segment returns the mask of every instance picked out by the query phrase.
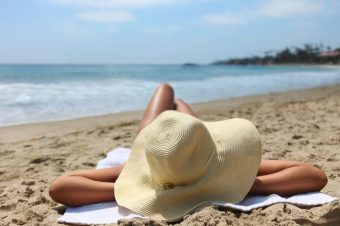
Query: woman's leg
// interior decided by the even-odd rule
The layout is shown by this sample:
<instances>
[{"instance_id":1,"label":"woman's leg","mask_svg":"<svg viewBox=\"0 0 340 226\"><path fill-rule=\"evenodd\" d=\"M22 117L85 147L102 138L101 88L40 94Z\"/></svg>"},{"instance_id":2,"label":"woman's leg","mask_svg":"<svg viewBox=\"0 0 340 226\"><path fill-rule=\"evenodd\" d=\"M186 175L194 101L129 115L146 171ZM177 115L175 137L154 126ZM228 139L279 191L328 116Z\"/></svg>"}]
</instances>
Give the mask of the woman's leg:
<instances>
[{"instance_id":1,"label":"woman's leg","mask_svg":"<svg viewBox=\"0 0 340 226\"><path fill-rule=\"evenodd\" d=\"M180 99L176 99L175 102L175 110L180 112L188 114L193 116L196 117L196 114L187 103Z\"/></svg>"},{"instance_id":2,"label":"woman's leg","mask_svg":"<svg viewBox=\"0 0 340 226\"><path fill-rule=\"evenodd\" d=\"M148 104L144 112L140 125L139 130L143 129L143 128L154 120L158 115L164 111L169 110L174 110L174 91L172 87L170 85L166 84L162 84L158 86L158 87L155 91Z\"/></svg>"},{"instance_id":3,"label":"woman's leg","mask_svg":"<svg viewBox=\"0 0 340 226\"><path fill-rule=\"evenodd\" d=\"M173 88L169 85L164 83L158 86L150 100L144 112L140 125L139 130L143 129L143 128L154 120L158 115L164 111L169 110L175 110L179 112L185 113L196 117L195 113L190 107L187 103L180 99L175 100L174 102L174 96L175 96Z\"/></svg>"},{"instance_id":4,"label":"woman's leg","mask_svg":"<svg viewBox=\"0 0 340 226\"><path fill-rule=\"evenodd\" d=\"M327 183L327 178L325 174L319 169L315 167L308 164L293 161L273 160L262 160L260 166L259 171L254 183L249 193L261 195L276 194L285 196L308 192L317 191L321 190Z\"/></svg>"}]
</instances>

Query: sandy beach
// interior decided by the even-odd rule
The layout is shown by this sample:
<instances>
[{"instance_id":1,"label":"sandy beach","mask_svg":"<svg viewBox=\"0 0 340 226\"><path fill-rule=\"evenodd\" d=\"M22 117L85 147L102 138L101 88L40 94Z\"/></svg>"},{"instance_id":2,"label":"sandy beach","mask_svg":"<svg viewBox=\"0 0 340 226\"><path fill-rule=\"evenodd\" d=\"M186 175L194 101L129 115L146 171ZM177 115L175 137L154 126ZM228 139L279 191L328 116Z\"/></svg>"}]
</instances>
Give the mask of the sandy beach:
<instances>
[{"instance_id":1,"label":"sandy beach","mask_svg":"<svg viewBox=\"0 0 340 226\"><path fill-rule=\"evenodd\" d=\"M119 146L130 147L136 135L141 111L123 113L54 122L41 123L4 127L0 128L0 225L58 225L57 218L61 215L57 212L62 206L52 201L48 194L48 187L52 180L66 172L77 170L94 168L98 160L102 159L110 149ZM255 124L262 136L264 159L282 159L302 161L315 165L326 172L329 182L322 192L340 198L340 85L327 87L320 87L306 90L294 91L236 98L225 100L215 101L193 105L200 118L210 121L236 117L249 119ZM249 213L233 212L208 206L199 212L186 216L178 225L240 225L340 225L340 205L338 201L327 205L310 208L300 208L287 204L278 204L263 208L257 209ZM135 219L130 221L122 221L119 225L166 225L166 223Z\"/></svg>"}]
</instances>

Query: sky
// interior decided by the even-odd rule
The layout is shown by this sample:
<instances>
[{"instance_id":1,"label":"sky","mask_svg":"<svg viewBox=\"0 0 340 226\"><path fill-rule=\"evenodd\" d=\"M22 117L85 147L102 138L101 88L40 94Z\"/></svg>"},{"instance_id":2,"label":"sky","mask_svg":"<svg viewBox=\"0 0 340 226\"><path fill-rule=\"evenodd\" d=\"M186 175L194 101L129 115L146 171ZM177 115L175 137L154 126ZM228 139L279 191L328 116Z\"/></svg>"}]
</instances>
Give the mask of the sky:
<instances>
[{"instance_id":1,"label":"sky","mask_svg":"<svg viewBox=\"0 0 340 226\"><path fill-rule=\"evenodd\" d=\"M200 63L210 63L217 60L263 54L266 50L278 50L288 46L301 46L305 43L322 43L333 48L340 47L340 1L336 0L250 0L246 1L234 0L24 0L0 0L0 63L67 64L177 64L189 62Z\"/></svg>"}]
</instances>

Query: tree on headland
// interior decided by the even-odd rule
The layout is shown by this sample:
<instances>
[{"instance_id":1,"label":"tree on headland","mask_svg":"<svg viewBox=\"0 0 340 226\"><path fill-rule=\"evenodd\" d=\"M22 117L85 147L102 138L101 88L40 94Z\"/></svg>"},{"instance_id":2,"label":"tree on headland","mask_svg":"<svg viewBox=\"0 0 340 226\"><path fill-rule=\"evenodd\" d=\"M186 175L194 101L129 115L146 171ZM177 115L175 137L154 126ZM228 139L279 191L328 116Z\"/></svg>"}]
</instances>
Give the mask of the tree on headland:
<instances>
[{"instance_id":1,"label":"tree on headland","mask_svg":"<svg viewBox=\"0 0 340 226\"><path fill-rule=\"evenodd\" d=\"M302 47L297 47L293 46L291 47L287 47L281 50L277 51L270 50L265 52L263 57L259 56L255 56L242 58L232 58L227 60L217 61L211 64L218 65L260 65L283 64L340 64L340 48L332 50L332 48L328 46L326 47L322 43L318 44L306 44Z\"/></svg>"}]
</instances>

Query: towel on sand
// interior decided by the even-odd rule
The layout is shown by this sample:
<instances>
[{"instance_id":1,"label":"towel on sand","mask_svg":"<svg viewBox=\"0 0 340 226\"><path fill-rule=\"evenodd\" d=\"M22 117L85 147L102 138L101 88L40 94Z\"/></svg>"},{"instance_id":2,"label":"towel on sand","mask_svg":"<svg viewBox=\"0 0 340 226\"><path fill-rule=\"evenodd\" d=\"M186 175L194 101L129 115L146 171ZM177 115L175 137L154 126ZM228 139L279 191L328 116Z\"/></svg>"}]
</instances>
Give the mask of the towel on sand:
<instances>
[{"instance_id":1,"label":"towel on sand","mask_svg":"<svg viewBox=\"0 0 340 226\"><path fill-rule=\"evenodd\" d=\"M118 206L116 202L104 202L106 203L101 203L72 208L67 208L65 214L58 219L58 223L90 224L109 224L116 223L120 219L128 219L141 216L123 207ZM337 198L318 192L313 192L311 193L300 194L289 197L282 197L278 195L260 196L248 196L243 200L236 204L216 202L210 204L234 209L247 212L253 209L268 206L277 203L288 203L300 206L313 206L325 204L337 200ZM99 161L97 165L97 169L104 168L113 167L123 163L127 160L131 150L126 148L117 148L110 151L105 159Z\"/></svg>"}]
</instances>

